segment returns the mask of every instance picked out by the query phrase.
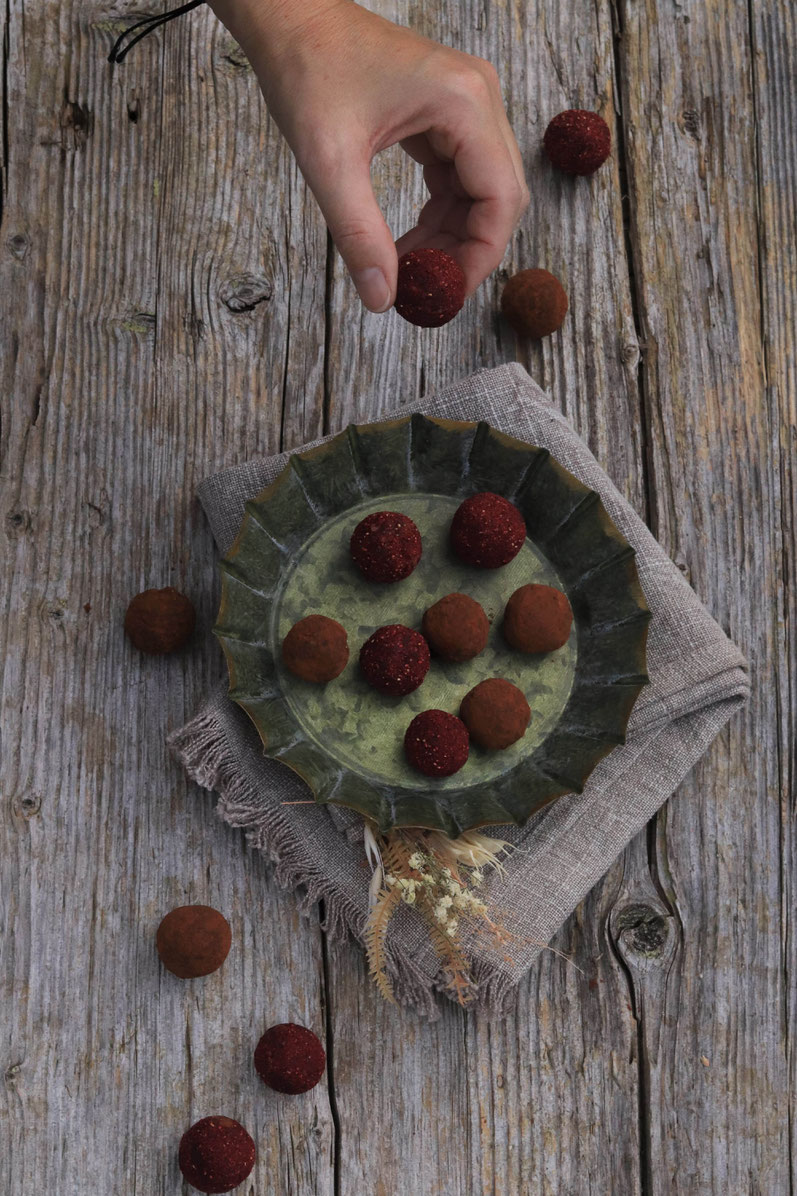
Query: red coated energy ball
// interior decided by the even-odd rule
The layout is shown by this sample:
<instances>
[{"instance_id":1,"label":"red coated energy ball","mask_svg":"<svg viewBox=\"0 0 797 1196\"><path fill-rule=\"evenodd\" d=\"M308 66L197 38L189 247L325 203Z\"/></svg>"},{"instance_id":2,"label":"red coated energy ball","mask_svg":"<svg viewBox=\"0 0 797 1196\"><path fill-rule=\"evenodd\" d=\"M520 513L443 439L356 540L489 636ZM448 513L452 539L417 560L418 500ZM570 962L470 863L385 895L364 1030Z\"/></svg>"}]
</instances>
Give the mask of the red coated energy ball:
<instances>
[{"instance_id":1,"label":"red coated energy ball","mask_svg":"<svg viewBox=\"0 0 797 1196\"><path fill-rule=\"evenodd\" d=\"M591 111L574 109L565 111L554 117L547 127L543 141L544 149L551 163L561 171L574 175L585 176L594 173L609 157L611 149L611 134L608 125L600 115Z\"/></svg>"},{"instance_id":2,"label":"red coated energy ball","mask_svg":"<svg viewBox=\"0 0 797 1196\"><path fill-rule=\"evenodd\" d=\"M467 564L485 568L498 568L510 562L519 552L525 540L526 530L525 522L520 512L511 502L499 495L489 492L483 492L474 495L464 501L457 510L452 521L450 532L450 543L455 553Z\"/></svg>"},{"instance_id":3,"label":"red coated energy ball","mask_svg":"<svg viewBox=\"0 0 797 1196\"><path fill-rule=\"evenodd\" d=\"M254 1054L255 1068L261 1079L271 1088L284 1094L299 1094L310 1090L318 1083L325 1071L326 1057L324 1049L318 1037L309 1029L292 1023L274 1025L266 1031L259 1041Z\"/></svg>"},{"instance_id":4,"label":"red coated energy ball","mask_svg":"<svg viewBox=\"0 0 797 1196\"><path fill-rule=\"evenodd\" d=\"M430 651L426 640L421 633L400 624L383 626L373 633L361 648L359 660L361 670L370 684L381 693L392 696L404 696L418 688L424 680L430 665Z\"/></svg>"},{"instance_id":5,"label":"red coated energy ball","mask_svg":"<svg viewBox=\"0 0 797 1196\"><path fill-rule=\"evenodd\" d=\"M135 596L127 607L124 623L125 632L136 648L148 654L165 654L174 652L184 647L193 634L196 620L195 610L189 598L173 587L166 587L162 589L148 589Z\"/></svg>"},{"instance_id":6,"label":"red coated energy ball","mask_svg":"<svg viewBox=\"0 0 797 1196\"><path fill-rule=\"evenodd\" d=\"M453 593L442 598L425 612L422 621L422 630L433 652L442 658L454 662L462 662L473 658L481 653L486 645L489 633L489 623L482 606L467 594Z\"/></svg>"},{"instance_id":7,"label":"red coated energy ball","mask_svg":"<svg viewBox=\"0 0 797 1196\"><path fill-rule=\"evenodd\" d=\"M355 528L350 541L350 552L353 560L367 579L374 582L394 582L408 577L416 567L422 555L422 542L420 533L415 523L408 517L398 512L380 511L365 517Z\"/></svg>"},{"instance_id":8,"label":"red coated energy ball","mask_svg":"<svg viewBox=\"0 0 797 1196\"><path fill-rule=\"evenodd\" d=\"M505 610L503 627L504 635L510 646L521 652L532 653L550 652L562 647L568 640L572 625L572 611L567 596L557 588L538 584L528 584L515 591L508 601Z\"/></svg>"},{"instance_id":9,"label":"red coated energy ball","mask_svg":"<svg viewBox=\"0 0 797 1196\"><path fill-rule=\"evenodd\" d=\"M532 339L540 339L555 332L561 327L568 310L567 295L560 281L547 270L534 268L521 271L508 280L501 297L501 310L504 317L518 335Z\"/></svg>"},{"instance_id":10,"label":"red coated energy ball","mask_svg":"<svg viewBox=\"0 0 797 1196\"><path fill-rule=\"evenodd\" d=\"M180 1170L187 1182L202 1193L214 1194L227 1193L245 1181L253 1169L256 1157L255 1143L244 1127L233 1119L223 1116L210 1116L202 1119L191 1126L181 1138L178 1157Z\"/></svg>"},{"instance_id":11,"label":"red coated energy ball","mask_svg":"<svg viewBox=\"0 0 797 1196\"><path fill-rule=\"evenodd\" d=\"M399 260L395 309L406 321L421 327L438 327L452 320L462 308L465 300L466 283L464 274L458 263L444 251L433 248L421 248L403 255Z\"/></svg>"},{"instance_id":12,"label":"red coated energy ball","mask_svg":"<svg viewBox=\"0 0 797 1196\"><path fill-rule=\"evenodd\" d=\"M513 684L503 679L491 678L481 682L464 697L460 709L460 716L474 741L483 747L492 750L505 749L524 736L530 720L531 711L524 694Z\"/></svg>"},{"instance_id":13,"label":"red coated energy ball","mask_svg":"<svg viewBox=\"0 0 797 1196\"><path fill-rule=\"evenodd\" d=\"M175 908L163 918L157 930L156 945L158 953L165 967L179 978L195 978L211 974L220 968L229 953L231 942L231 928L226 918L219 911L204 905L189 905Z\"/></svg>"},{"instance_id":14,"label":"red coated energy ball","mask_svg":"<svg viewBox=\"0 0 797 1196\"><path fill-rule=\"evenodd\" d=\"M309 682L324 684L339 676L348 663L349 653L346 629L339 623L326 616L314 614L303 618L293 625L282 643L282 657L286 668L295 675Z\"/></svg>"},{"instance_id":15,"label":"red coated energy ball","mask_svg":"<svg viewBox=\"0 0 797 1196\"><path fill-rule=\"evenodd\" d=\"M411 722L405 734L404 747L406 757L411 766L425 775L432 777L446 777L454 774L466 763L469 753L469 738L468 729L460 718L442 710L432 709L418 714Z\"/></svg>"}]
</instances>

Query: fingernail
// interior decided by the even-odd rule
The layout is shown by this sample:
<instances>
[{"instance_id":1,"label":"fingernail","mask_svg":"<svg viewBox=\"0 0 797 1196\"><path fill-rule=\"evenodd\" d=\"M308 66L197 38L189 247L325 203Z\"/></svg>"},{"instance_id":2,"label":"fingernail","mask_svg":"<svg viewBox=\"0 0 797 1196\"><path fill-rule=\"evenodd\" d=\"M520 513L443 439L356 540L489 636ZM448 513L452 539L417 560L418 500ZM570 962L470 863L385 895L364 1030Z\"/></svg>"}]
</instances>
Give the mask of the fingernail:
<instances>
[{"instance_id":1,"label":"fingernail","mask_svg":"<svg viewBox=\"0 0 797 1196\"><path fill-rule=\"evenodd\" d=\"M364 305L373 312L378 313L384 312L391 305L390 292L387 281L381 269L374 267L369 267L352 273L352 278L359 295Z\"/></svg>"}]
</instances>

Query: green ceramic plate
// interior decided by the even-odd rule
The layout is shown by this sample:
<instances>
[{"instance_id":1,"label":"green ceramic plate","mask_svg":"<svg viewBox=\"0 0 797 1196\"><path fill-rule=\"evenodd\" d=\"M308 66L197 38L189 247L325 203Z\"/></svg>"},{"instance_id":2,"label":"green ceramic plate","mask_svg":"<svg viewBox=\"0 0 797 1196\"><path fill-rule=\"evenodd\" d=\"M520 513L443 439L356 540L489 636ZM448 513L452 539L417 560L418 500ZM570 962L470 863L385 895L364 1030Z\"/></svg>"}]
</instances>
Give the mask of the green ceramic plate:
<instances>
[{"instance_id":1,"label":"green ceramic plate","mask_svg":"<svg viewBox=\"0 0 797 1196\"><path fill-rule=\"evenodd\" d=\"M252 717L267 754L286 763L307 781L319 803L336 803L362 812L385 830L395 826L425 826L454 834L483 824L521 823L556 796L580 790L599 760L624 740L628 717L646 678L646 642L649 613L638 580L633 551L609 518L599 498L540 449L508 437L484 423L456 423L414 416L393 422L349 428L324 446L293 457L279 478L248 505L235 545L222 563L222 598L216 630L228 661L231 697ZM487 649L464 665L434 661L422 686L406 698L388 698L373 691L358 673L358 649L378 626L395 622L418 628L425 608L454 590L470 594L482 604L492 623ZM472 747L468 763L452 778L426 779L407 766L402 749L405 728L420 710L439 707L457 714L461 699L480 679L503 676L525 691L533 715L525 738L502 753ZM516 503L525 516L529 537L516 559L500 570L469 569L448 549L448 526L462 498L484 489L501 493ZM367 583L349 559L348 544L353 528L367 513L384 509L402 511L417 523L425 546L420 564L409 578L390 586ZM567 593L575 614L572 636L561 650L540 656L519 655L505 646L500 627L504 603L516 588L530 581L556 585ZM293 622L310 613L323 613L341 622L349 632L350 662L339 678L324 687L303 682L282 668L280 644Z\"/></svg>"}]
</instances>

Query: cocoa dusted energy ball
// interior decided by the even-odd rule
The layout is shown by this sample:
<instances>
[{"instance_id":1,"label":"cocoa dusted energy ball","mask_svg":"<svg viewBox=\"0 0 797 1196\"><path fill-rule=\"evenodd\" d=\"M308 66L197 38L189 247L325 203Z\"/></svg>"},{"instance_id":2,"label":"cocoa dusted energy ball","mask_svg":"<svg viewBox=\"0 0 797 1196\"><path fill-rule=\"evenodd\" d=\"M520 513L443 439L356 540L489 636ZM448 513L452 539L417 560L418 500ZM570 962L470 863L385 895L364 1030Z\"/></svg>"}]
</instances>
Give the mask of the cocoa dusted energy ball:
<instances>
[{"instance_id":1,"label":"cocoa dusted energy ball","mask_svg":"<svg viewBox=\"0 0 797 1196\"><path fill-rule=\"evenodd\" d=\"M285 1023L270 1027L259 1040L254 1056L255 1068L261 1079L271 1088L284 1094L298 1094L306 1092L313 1088L323 1076L326 1065L325 1051L318 1037L309 1029L293 1023Z\"/></svg>"},{"instance_id":2,"label":"cocoa dusted energy ball","mask_svg":"<svg viewBox=\"0 0 797 1196\"><path fill-rule=\"evenodd\" d=\"M492 677L481 682L466 695L461 704L460 716L474 741L482 747L493 750L505 749L524 736L532 713L523 692L507 680Z\"/></svg>"},{"instance_id":3,"label":"cocoa dusted energy ball","mask_svg":"<svg viewBox=\"0 0 797 1196\"><path fill-rule=\"evenodd\" d=\"M229 952L231 944L231 928L225 917L214 908L203 905L189 905L176 908L164 917L158 928L156 938L157 951L165 967L179 978L195 978L211 974L221 967Z\"/></svg>"},{"instance_id":4,"label":"cocoa dusted energy ball","mask_svg":"<svg viewBox=\"0 0 797 1196\"><path fill-rule=\"evenodd\" d=\"M489 633L489 622L481 605L470 596L460 593L452 593L442 598L425 612L422 622L422 630L433 652L441 658L454 662L466 661L480 654L486 645Z\"/></svg>"},{"instance_id":5,"label":"cocoa dusted energy ball","mask_svg":"<svg viewBox=\"0 0 797 1196\"><path fill-rule=\"evenodd\" d=\"M525 540L526 530L525 522L520 512L511 502L499 495L489 492L482 492L474 495L464 501L456 511L450 529L450 543L455 553L467 564L485 568L498 568L512 560L520 550Z\"/></svg>"},{"instance_id":6,"label":"cocoa dusted energy ball","mask_svg":"<svg viewBox=\"0 0 797 1196\"><path fill-rule=\"evenodd\" d=\"M410 576L422 556L422 542L420 533L415 523L408 517L400 513L391 511L379 511L365 517L355 528L350 541L350 552L353 560L367 580L382 583L395 582Z\"/></svg>"},{"instance_id":7,"label":"cocoa dusted energy ball","mask_svg":"<svg viewBox=\"0 0 797 1196\"><path fill-rule=\"evenodd\" d=\"M200 1120L190 1127L181 1138L178 1159L181 1172L188 1183L202 1193L212 1194L227 1193L245 1181L253 1169L256 1157L255 1143L247 1131L239 1122L225 1116L210 1116Z\"/></svg>"},{"instance_id":8,"label":"cocoa dusted energy ball","mask_svg":"<svg viewBox=\"0 0 797 1196\"><path fill-rule=\"evenodd\" d=\"M423 327L437 327L445 324L454 318L462 308L465 300L466 283L464 274L458 263L444 251L432 248L420 248L403 255L399 260L395 308L399 315L412 324Z\"/></svg>"},{"instance_id":9,"label":"cocoa dusted energy ball","mask_svg":"<svg viewBox=\"0 0 797 1196\"><path fill-rule=\"evenodd\" d=\"M148 654L164 654L176 651L187 643L194 631L196 619L194 606L186 596L172 586L161 589L148 589L135 596L128 605L124 622L125 631L136 648Z\"/></svg>"},{"instance_id":10,"label":"cocoa dusted energy ball","mask_svg":"<svg viewBox=\"0 0 797 1196\"><path fill-rule=\"evenodd\" d=\"M501 310L505 319L519 335L533 339L540 339L557 331L564 321L568 308L567 295L560 281L551 273L543 269L528 269L519 272L507 281L501 299Z\"/></svg>"},{"instance_id":11,"label":"cocoa dusted energy ball","mask_svg":"<svg viewBox=\"0 0 797 1196\"><path fill-rule=\"evenodd\" d=\"M584 176L594 173L609 157L611 149L611 134L608 125L600 115L591 111L574 109L561 112L551 120L544 135L543 146L550 161L557 169L570 174Z\"/></svg>"},{"instance_id":12,"label":"cocoa dusted energy ball","mask_svg":"<svg viewBox=\"0 0 797 1196\"><path fill-rule=\"evenodd\" d=\"M528 584L515 591L506 604L503 627L505 639L510 646L521 652L530 653L550 652L562 647L568 640L572 625L572 611L567 596L557 588L539 584Z\"/></svg>"},{"instance_id":13,"label":"cocoa dusted energy ball","mask_svg":"<svg viewBox=\"0 0 797 1196\"><path fill-rule=\"evenodd\" d=\"M339 676L348 663L349 653L346 629L339 623L326 616L315 614L305 617L294 624L282 642L282 656L285 667L293 674L309 682L324 684Z\"/></svg>"},{"instance_id":14,"label":"cocoa dusted energy ball","mask_svg":"<svg viewBox=\"0 0 797 1196\"><path fill-rule=\"evenodd\" d=\"M405 734L404 747L406 757L411 766L425 775L432 777L446 777L454 774L466 763L469 753L469 738L468 729L460 718L442 710L432 709L418 714L411 722Z\"/></svg>"},{"instance_id":15,"label":"cocoa dusted energy ball","mask_svg":"<svg viewBox=\"0 0 797 1196\"><path fill-rule=\"evenodd\" d=\"M430 666L430 651L426 640L420 632L399 624L383 626L372 634L361 649L359 659L361 670L372 687L389 696L405 696L421 686Z\"/></svg>"}]
</instances>

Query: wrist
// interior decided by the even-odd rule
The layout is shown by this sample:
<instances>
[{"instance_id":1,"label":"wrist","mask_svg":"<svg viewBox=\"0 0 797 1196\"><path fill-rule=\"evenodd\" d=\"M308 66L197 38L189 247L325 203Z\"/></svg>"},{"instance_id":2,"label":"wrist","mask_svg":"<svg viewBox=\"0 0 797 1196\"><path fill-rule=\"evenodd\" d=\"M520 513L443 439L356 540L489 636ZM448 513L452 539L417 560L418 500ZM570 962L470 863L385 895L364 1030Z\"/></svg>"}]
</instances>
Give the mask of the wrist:
<instances>
[{"instance_id":1,"label":"wrist","mask_svg":"<svg viewBox=\"0 0 797 1196\"><path fill-rule=\"evenodd\" d=\"M255 66L259 63L275 61L303 43L312 41L322 27L340 11L350 10L355 6L351 0L235 0L208 0L211 8L239 42Z\"/></svg>"}]
</instances>

